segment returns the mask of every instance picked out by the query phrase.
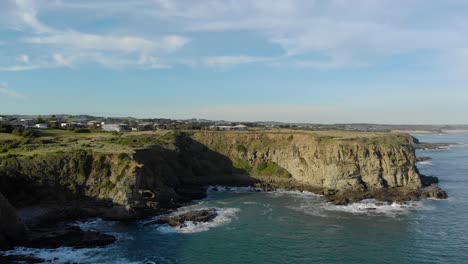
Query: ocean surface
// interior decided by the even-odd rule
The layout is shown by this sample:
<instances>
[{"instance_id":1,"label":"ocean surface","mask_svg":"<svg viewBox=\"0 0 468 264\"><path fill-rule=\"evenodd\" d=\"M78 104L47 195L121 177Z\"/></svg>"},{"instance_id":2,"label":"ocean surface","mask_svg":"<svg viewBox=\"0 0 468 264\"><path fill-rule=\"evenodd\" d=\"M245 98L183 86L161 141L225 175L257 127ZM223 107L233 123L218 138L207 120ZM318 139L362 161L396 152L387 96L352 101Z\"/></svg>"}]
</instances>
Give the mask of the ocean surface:
<instances>
[{"instance_id":1,"label":"ocean surface","mask_svg":"<svg viewBox=\"0 0 468 264\"><path fill-rule=\"evenodd\" d=\"M431 156L433 160L417 164L422 174L439 176L441 187L447 191L450 198L446 200L425 200L404 205L386 204L371 200L345 206L337 206L326 203L321 197L310 193L280 191L265 193L246 188L211 188L208 198L199 201L194 205L180 209L181 212L197 208L216 208L220 214L212 223L190 224L178 230L165 226L144 226L145 221L130 223L107 222L99 220L77 224L86 229L102 231L114 234L120 239L110 247L95 249L77 249L62 248L55 250L37 250L21 248L9 253L33 254L56 263L204 263L431 263L468 263L468 133L451 133L447 134L422 134L414 136L425 142L456 142L465 144L442 150L418 150L418 156Z\"/></svg>"}]
</instances>

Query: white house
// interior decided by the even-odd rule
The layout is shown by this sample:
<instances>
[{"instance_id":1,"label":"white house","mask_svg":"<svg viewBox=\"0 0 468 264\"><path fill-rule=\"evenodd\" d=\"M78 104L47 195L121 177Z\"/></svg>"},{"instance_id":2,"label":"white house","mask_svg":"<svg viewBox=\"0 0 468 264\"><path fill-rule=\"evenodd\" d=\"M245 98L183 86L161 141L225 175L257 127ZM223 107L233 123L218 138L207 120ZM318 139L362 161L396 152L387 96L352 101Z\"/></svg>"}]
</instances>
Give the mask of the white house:
<instances>
[{"instance_id":1,"label":"white house","mask_svg":"<svg viewBox=\"0 0 468 264\"><path fill-rule=\"evenodd\" d=\"M129 125L125 124L106 124L102 125L102 131L113 132L117 132L126 131L130 130Z\"/></svg>"},{"instance_id":2,"label":"white house","mask_svg":"<svg viewBox=\"0 0 468 264\"><path fill-rule=\"evenodd\" d=\"M239 125L233 126L232 129L235 130L247 130L247 126L240 124Z\"/></svg>"},{"instance_id":3,"label":"white house","mask_svg":"<svg viewBox=\"0 0 468 264\"><path fill-rule=\"evenodd\" d=\"M48 129L48 125L43 123L38 123L40 124L35 124L34 127L38 129Z\"/></svg>"}]
</instances>

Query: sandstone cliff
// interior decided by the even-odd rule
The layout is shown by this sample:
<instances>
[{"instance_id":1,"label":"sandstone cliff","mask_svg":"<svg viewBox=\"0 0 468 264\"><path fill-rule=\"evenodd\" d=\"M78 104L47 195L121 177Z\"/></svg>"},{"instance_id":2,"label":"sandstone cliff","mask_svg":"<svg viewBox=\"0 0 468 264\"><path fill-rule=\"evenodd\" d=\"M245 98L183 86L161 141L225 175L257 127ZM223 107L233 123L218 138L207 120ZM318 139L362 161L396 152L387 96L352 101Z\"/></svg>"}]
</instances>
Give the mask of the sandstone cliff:
<instances>
[{"instance_id":1,"label":"sandstone cliff","mask_svg":"<svg viewBox=\"0 0 468 264\"><path fill-rule=\"evenodd\" d=\"M176 206L195 198L201 198L204 194L203 186L216 184L235 185L251 185L263 182L284 188L308 187L312 190L329 194L364 193L368 195L389 190L403 189L410 192L413 198L422 188L421 178L415 166L416 160L411 137L403 134L347 135L327 135L297 132L285 133L259 132L198 132L191 134L177 133L169 140L159 143L149 136L145 138L119 140L115 142L140 142L155 141L151 146L135 147L132 153L100 153L92 149L40 154L29 156L11 155L0 158L0 190L16 207L45 202L65 203L71 200L86 199L103 203L129 214L155 208Z\"/></svg>"},{"instance_id":2,"label":"sandstone cliff","mask_svg":"<svg viewBox=\"0 0 468 264\"><path fill-rule=\"evenodd\" d=\"M308 133L281 134L269 133L217 133L208 132L195 134L194 138L211 149L229 157L238 163L243 163L255 176L262 172L253 168L265 163L271 166L278 166L288 172L292 178L302 183L317 187L338 190L370 190L397 187L421 188L421 180L415 165L416 159L410 136L404 135L386 135L372 139L362 138L343 138L323 137Z\"/></svg>"}]
</instances>

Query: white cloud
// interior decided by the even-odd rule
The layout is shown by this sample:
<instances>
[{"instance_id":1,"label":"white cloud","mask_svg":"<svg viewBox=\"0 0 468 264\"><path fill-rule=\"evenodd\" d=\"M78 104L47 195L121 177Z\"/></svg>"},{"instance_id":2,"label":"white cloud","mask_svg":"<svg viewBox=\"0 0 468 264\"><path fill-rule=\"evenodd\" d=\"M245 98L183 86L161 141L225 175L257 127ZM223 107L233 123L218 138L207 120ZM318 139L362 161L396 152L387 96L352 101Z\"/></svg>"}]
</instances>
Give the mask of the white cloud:
<instances>
[{"instance_id":1,"label":"white cloud","mask_svg":"<svg viewBox=\"0 0 468 264\"><path fill-rule=\"evenodd\" d=\"M8 87L5 83L0 83L0 95L9 97L14 98L23 98L24 96L9 88Z\"/></svg>"},{"instance_id":2,"label":"white cloud","mask_svg":"<svg viewBox=\"0 0 468 264\"><path fill-rule=\"evenodd\" d=\"M69 60L65 58L62 54L55 53L54 55L53 53L53 59L55 63L59 66L71 66L71 64Z\"/></svg>"},{"instance_id":3,"label":"white cloud","mask_svg":"<svg viewBox=\"0 0 468 264\"><path fill-rule=\"evenodd\" d=\"M24 54L22 54L18 56L17 60L23 63L28 64L29 62L29 56Z\"/></svg>"},{"instance_id":4,"label":"white cloud","mask_svg":"<svg viewBox=\"0 0 468 264\"><path fill-rule=\"evenodd\" d=\"M173 51L182 47L188 42L188 39L180 36L167 36L154 41L139 37L123 36L101 36L93 34L88 34L75 31L67 31L43 36L27 38L26 37L25 42L36 44L46 44L55 45L62 48L86 50L115 51L129 53L133 52L148 53L152 52L154 50Z\"/></svg>"},{"instance_id":5,"label":"white cloud","mask_svg":"<svg viewBox=\"0 0 468 264\"><path fill-rule=\"evenodd\" d=\"M0 3L0 27L27 32L33 35L22 39L25 44L38 46L44 52L48 49L52 51L50 55L53 61L37 63L29 66L21 65L4 66L0 67L0 71L14 71L29 70L44 67L70 66L74 63L96 63L111 67L120 67L124 65L137 65L141 67L158 68L167 67L159 63L155 63L153 59L147 60L145 64L140 62L142 57L155 58L155 54L169 54L183 47L189 42L188 38L173 34L166 34L162 36L143 37L112 33L108 34L104 33L86 33L71 29L64 30L46 25L39 20L38 15L41 8L51 11L50 6L66 6L70 3L62 4L62 2L33 1L27 0L11 0L5 3ZM16 59L25 64L30 63L28 56L22 55ZM111 3L107 2L100 6L104 9L108 8ZM81 7L87 6L85 2Z\"/></svg>"},{"instance_id":6,"label":"white cloud","mask_svg":"<svg viewBox=\"0 0 468 264\"><path fill-rule=\"evenodd\" d=\"M41 65L13 65L11 66L0 66L0 72L4 71L5 72L25 71L38 69L43 68L47 68Z\"/></svg>"},{"instance_id":7,"label":"white cloud","mask_svg":"<svg viewBox=\"0 0 468 264\"><path fill-rule=\"evenodd\" d=\"M259 63L306 68L332 69L370 66L392 56L422 51L448 54L453 49L464 49L468 47L467 20L465 14L468 10L468 4L463 1L438 2L393 0L368 0L346 1L340 0L318 1L306 0L281 0L205 1L163 0L119 1L112 0L92 1L40 1L16 0L13 7L7 5L4 9L9 11L0 11L0 23L21 30L31 29L34 35L25 39L27 43L50 47L71 58L77 53L90 52L88 59L93 58L92 52L97 52L108 61L122 61L121 54L134 53L131 64L138 65L142 57L156 57L171 66L180 61L198 61L197 65L215 67L220 66L224 67L248 63ZM196 50L181 57L167 59L169 53L179 50L189 42L189 38L179 35L188 33L195 39L203 38L214 32L229 32L233 34L254 33L273 47L282 49L284 54L276 54L267 59L264 55L256 55L254 50L246 55L226 55L240 52L227 50L224 54L197 54ZM64 28L70 28L66 23L76 19L103 19L110 18L126 22L98 33L84 33L77 29L61 29L44 24L40 19L41 10L50 15L72 14L70 21L62 18ZM217 45L208 37L209 45ZM303 58L310 55L319 59Z\"/></svg>"},{"instance_id":8,"label":"white cloud","mask_svg":"<svg viewBox=\"0 0 468 264\"><path fill-rule=\"evenodd\" d=\"M12 2L16 3L16 10L13 12L16 19L17 27L21 29L26 28L31 29L38 33L45 33L54 31L52 28L48 27L40 22L37 18L37 12L33 1L29 0L15 0Z\"/></svg>"},{"instance_id":9,"label":"white cloud","mask_svg":"<svg viewBox=\"0 0 468 264\"><path fill-rule=\"evenodd\" d=\"M274 60L272 58L260 57L248 56L242 55L238 55L236 56L210 56L203 59L204 64L210 67L225 67L237 65L241 64L254 63L270 61Z\"/></svg>"}]
</instances>

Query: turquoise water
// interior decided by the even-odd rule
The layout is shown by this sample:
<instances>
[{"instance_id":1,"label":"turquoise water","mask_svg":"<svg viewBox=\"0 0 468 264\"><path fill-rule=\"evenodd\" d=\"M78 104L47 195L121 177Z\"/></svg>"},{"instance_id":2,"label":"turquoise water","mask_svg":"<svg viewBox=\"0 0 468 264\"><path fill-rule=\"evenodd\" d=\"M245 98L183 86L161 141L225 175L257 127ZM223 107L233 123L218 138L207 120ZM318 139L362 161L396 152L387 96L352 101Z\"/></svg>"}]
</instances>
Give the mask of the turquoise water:
<instances>
[{"instance_id":1,"label":"turquoise water","mask_svg":"<svg viewBox=\"0 0 468 264\"><path fill-rule=\"evenodd\" d=\"M248 189L227 189L211 190L208 198L180 211L185 211L197 208L217 208L220 214L212 223L193 225L177 230L164 226L144 226L144 221L130 224L99 221L80 223L83 228L110 232L119 237L118 243L103 249L82 249L34 250L18 249L17 252L32 253L59 263L71 261L82 263L468 263L468 147L464 145L444 150L418 151L418 155L434 157L432 161L417 164L423 174L439 176L441 185L451 197L447 200L427 200L402 206L394 204L381 204L372 200L346 206L334 206L325 202L318 196L309 193L289 192L254 192ZM468 143L468 134L416 135L422 142L459 142Z\"/></svg>"}]
</instances>

